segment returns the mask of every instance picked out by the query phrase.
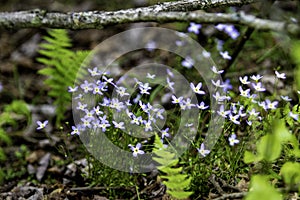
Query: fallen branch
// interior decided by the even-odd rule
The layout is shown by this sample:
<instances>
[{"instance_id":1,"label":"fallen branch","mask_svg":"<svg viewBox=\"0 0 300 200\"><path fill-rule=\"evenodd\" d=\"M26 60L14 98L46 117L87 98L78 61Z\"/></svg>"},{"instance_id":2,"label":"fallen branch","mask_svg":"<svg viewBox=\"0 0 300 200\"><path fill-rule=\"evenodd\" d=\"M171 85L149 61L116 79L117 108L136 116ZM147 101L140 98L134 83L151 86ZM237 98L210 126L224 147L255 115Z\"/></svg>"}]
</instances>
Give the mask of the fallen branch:
<instances>
[{"instance_id":1,"label":"fallen branch","mask_svg":"<svg viewBox=\"0 0 300 200\"><path fill-rule=\"evenodd\" d=\"M39 28L44 27L53 28L76 29L101 29L107 26L118 24L134 22L143 22L147 21L164 22L169 22L178 20L183 21L190 21L199 15L189 15L187 11L201 10L209 8L225 6L239 6L256 2L258 0L182 0L180 1L160 3L152 6L146 7L107 12L101 11L73 12L64 13L54 12L49 12L45 10L35 9L36 10L13 12L0 12L0 28L16 29L23 28ZM199 20L205 22L203 23L211 21L202 19L207 16L203 15Z\"/></svg>"},{"instance_id":2,"label":"fallen branch","mask_svg":"<svg viewBox=\"0 0 300 200\"><path fill-rule=\"evenodd\" d=\"M15 12L8 12L0 13L0 27L5 28L39 28L43 27L52 28L77 29L103 29L104 27L119 24L139 22L156 22L160 23L175 22L186 22L193 21L197 23L230 23L243 25L260 30L270 30L278 32L286 32L291 35L300 35L300 27L296 24L278 21L267 20L258 18L252 15L249 15L242 12L232 14L216 13L208 13L200 11L192 12L165 12L165 10L161 8L156 12L152 12L153 9L148 8L148 12L143 12L143 8L124 10L113 12L109 12L93 11L73 13L74 12L66 13L48 12L44 10L25 11ZM199 7L188 7L186 8L192 10Z\"/></svg>"}]
</instances>

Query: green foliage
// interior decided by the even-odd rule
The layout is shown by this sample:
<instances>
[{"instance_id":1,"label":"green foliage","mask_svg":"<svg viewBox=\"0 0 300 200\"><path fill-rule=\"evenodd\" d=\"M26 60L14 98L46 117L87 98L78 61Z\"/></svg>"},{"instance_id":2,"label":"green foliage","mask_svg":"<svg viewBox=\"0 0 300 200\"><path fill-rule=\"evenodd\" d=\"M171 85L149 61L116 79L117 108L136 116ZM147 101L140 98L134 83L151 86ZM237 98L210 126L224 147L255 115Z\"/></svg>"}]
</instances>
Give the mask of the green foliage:
<instances>
[{"instance_id":1,"label":"green foliage","mask_svg":"<svg viewBox=\"0 0 300 200\"><path fill-rule=\"evenodd\" d=\"M46 36L43 38L49 43L44 43L40 44L41 50L38 52L45 57L40 57L36 60L47 66L39 71L40 74L47 76L47 79L43 82L50 87L50 92L49 90L48 95L54 98L54 103L57 107L56 110L57 114L56 125L58 126L63 118L66 110L70 107L71 101L71 94L67 92L69 86L73 85L78 71L81 65L89 53L89 51L72 51L69 49L72 45L69 37L66 30L59 29L55 29L48 31L50 37Z\"/></svg>"},{"instance_id":2,"label":"green foliage","mask_svg":"<svg viewBox=\"0 0 300 200\"><path fill-rule=\"evenodd\" d=\"M3 144L10 145L12 144L12 141L6 131L6 126L16 126L18 121L17 120L21 119L25 116L27 119L28 124L30 121L30 112L25 102L20 100L16 100L11 103L12 104L7 105L4 107L4 111L0 115L0 145L1 143L0 150L0 161L4 161L6 160L6 156L4 151L2 147L1 147ZM4 176L3 177L4 172L0 170L0 184L3 180Z\"/></svg>"},{"instance_id":3,"label":"green foliage","mask_svg":"<svg viewBox=\"0 0 300 200\"><path fill-rule=\"evenodd\" d=\"M249 192L245 199L248 200L266 199L279 200L283 199L281 195L275 188L271 186L267 177L265 176L259 175L255 175L251 177L251 184Z\"/></svg>"},{"instance_id":4,"label":"green foliage","mask_svg":"<svg viewBox=\"0 0 300 200\"><path fill-rule=\"evenodd\" d=\"M248 151L245 152L244 157L244 162L246 163L257 162L264 160L270 162L274 161L280 157L282 149L282 144L288 144L290 143L293 147L293 152L295 156L299 156L299 150L297 138L288 131L285 125L283 120L274 120L273 122L272 129L272 133L269 133L264 136L261 137L257 144L257 156L252 153Z\"/></svg>"},{"instance_id":5,"label":"green foliage","mask_svg":"<svg viewBox=\"0 0 300 200\"><path fill-rule=\"evenodd\" d=\"M293 148L290 152L291 156L298 157L299 159L299 143L295 135L289 132L285 124L285 121L281 119L282 120L273 120L272 127L272 133L262 136L257 144L257 156L248 151L245 152L244 157L244 162L247 163L264 161L271 162L278 160L281 155L283 149L283 145L289 145L289 148ZM251 179L251 186L250 191L247 196L246 200L258 199L283 199L282 195L272 186L268 182L268 178L264 176L254 175ZM296 162L285 162L280 169L280 173L288 189L290 189L296 186L300 193L300 164ZM274 172L270 170L270 174L274 175Z\"/></svg>"},{"instance_id":6,"label":"green foliage","mask_svg":"<svg viewBox=\"0 0 300 200\"><path fill-rule=\"evenodd\" d=\"M167 188L167 193L171 195L173 197L177 199L185 199L189 197L189 196L193 194L193 192L188 192L183 189L188 188L191 182L192 178L184 174L182 174L183 169L182 167L178 167L178 163L179 161L175 154L167 150L163 145L158 135L155 136L154 147L155 147L153 152L156 157L152 158L161 165L157 168L165 175L161 175L160 178L164 179L163 184L165 184Z\"/></svg>"},{"instance_id":7,"label":"green foliage","mask_svg":"<svg viewBox=\"0 0 300 200\"><path fill-rule=\"evenodd\" d=\"M285 184L286 184L290 187L293 187L294 185L298 186L298 190L300 193L300 163L286 162L282 167L280 172L283 177Z\"/></svg>"},{"instance_id":8,"label":"green foliage","mask_svg":"<svg viewBox=\"0 0 300 200\"><path fill-rule=\"evenodd\" d=\"M291 49L291 55L296 64L296 69L294 75L295 79L295 83L297 90L300 90L300 41L294 41L294 42Z\"/></svg>"}]
</instances>

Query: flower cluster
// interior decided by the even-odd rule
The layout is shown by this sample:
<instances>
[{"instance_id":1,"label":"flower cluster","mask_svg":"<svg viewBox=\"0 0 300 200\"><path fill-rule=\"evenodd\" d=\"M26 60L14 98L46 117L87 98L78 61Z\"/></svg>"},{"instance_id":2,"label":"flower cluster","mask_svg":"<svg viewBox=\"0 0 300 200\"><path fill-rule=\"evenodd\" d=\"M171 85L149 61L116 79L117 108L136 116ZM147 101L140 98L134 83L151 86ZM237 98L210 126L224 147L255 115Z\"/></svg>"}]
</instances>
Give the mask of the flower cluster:
<instances>
[{"instance_id":1,"label":"flower cluster","mask_svg":"<svg viewBox=\"0 0 300 200\"><path fill-rule=\"evenodd\" d=\"M149 133L153 132L160 133L162 141L172 137L171 127L166 126L162 129L158 126L159 122L165 120L165 109L154 105L147 101L155 87L151 82L157 79L156 74L147 73L143 78L139 77L133 78L134 82L132 86L123 86L120 81L116 82L110 77L108 72L104 73L95 68L88 70L90 77L84 80L78 85L74 87L69 87L69 92L73 93L73 96L76 101L76 111L80 117L80 122L76 126L72 126L72 130L71 135L79 135L86 131L100 131L103 133L109 133L115 130L119 130L129 132L138 132L142 135L147 132ZM205 110L209 108L203 101L199 103L188 96L176 96L174 92L174 87L175 81L173 72L167 68L165 79L162 83L170 93L170 104L181 111L193 109ZM191 82L189 86L194 95L202 96L206 94L205 89L202 88L202 82L195 83ZM133 153L134 158L141 153L142 142L137 145L128 144ZM96 97L98 102L92 107L85 102L89 95ZM111 113L119 113L121 117L117 119L112 119ZM112 90L117 95L110 95ZM190 127L194 124L187 124L186 127ZM139 126L142 129L134 129ZM141 81L142 80L149 80L149 82Z\"/></svg>"},{"instance_id":2,"label":"flower cluster","mask_svg":"<svg viewBox=\"0 0 300 200\"><path fill-rule=\"evenodd\" d=\"M211 84L214 88L212 95L213 100L219 105L218 110L213 110L209 111L210 106L206 104L208 93L203 82L190 82L187 89L186 95L179 95L175 91L176 79L172 71L168 69L161 75L152 72L148 72L142 77L136 77L132 79L133 85L122 85L120 80L116 81L111 77L109 72L100 71L97 67L86 70L89 76L74 87L69 87L68 91L73 94L74 100L76 100L76 110L79 114L80 118L80 123L72 127L71 135L79 135L86 131L91 132L96 132L101 131L102 133L109 134L115 131L132 133L137 132L141 135L146 135L152 133L159 133L163 143L166 142L174 136L173 126L169 123L165 123L167 114L164 108L156 106L148 101L156 89L156 85L151 83L162 79L161 85L165 86L164 91L168 93L169 101L169 105L181 112L196 109L201 112L214 112L224 119L232 127L240 126L242 125L251 127L254 122L260 122L266 117L268 113L276 111L277 107L282 103L289 106L292 99L288 96L280 96L280 100L273 97L262 99L267 90L264 85L263 76L259 74L242 76L238 78L239 84L237 88L233 88L228 78L226 81L217 78L225 72L219 69L215 66L211 66L211 71L215 76L207 84ZM134 158L145 153L142 149L142 144L148 141L142 141L132 140L124 146L131 150ZM220 24L215 27L220 31L223 31L235 40L239 37L239 33L233 25ZM192 57L187 56L182 60L181 65L190 70L196 63ZM232 59L228 52L223 50L223 41L219 40L217 47L222 58L228 60ZM188 32L199 34L202 25L191 22L188 28ZM240 142L237 134L233 132L227 139L230 146L234 146ZM211 152L206 148L203 142L197 150L203 158ZM149 51L153 51L158 45L153 41L149 41L145 47ZM286 80L285 73L274 71L275 79ZM298 114L292 110L286 114L292 120L298 121ZM97 101L95 105L88 105L89 96L96 97ZM38 130L43 128L47 125L48 121L42 122L38 121ZM204 50L201 55L205 58L210 57L210 53ZM193 123L185 123L185 127L192 131ZM176 41L176 45L179 46L185 45L180 41ZM201 99L199 102L191 97L191 93L197 99ZM115 118L112 114L118 113L120 117ZM161 127L162 122L165 126Z\"/></svg>"}]
</instances>

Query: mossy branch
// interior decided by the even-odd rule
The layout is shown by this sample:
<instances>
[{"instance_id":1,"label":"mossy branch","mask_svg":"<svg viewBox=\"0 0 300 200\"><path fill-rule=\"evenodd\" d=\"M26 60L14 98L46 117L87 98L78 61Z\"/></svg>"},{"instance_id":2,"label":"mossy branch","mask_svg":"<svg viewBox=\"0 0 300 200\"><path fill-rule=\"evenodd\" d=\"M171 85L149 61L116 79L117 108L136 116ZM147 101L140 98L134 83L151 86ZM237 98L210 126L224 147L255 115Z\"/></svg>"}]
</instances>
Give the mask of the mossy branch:
<instances>
[{"instance_id":1,"label":"mossy branch","mask_svg":"<svg viewBox=\"0 0 300 200\"><path fill-rule=\"evenodd\" d=\"M69 12L68 13L50 12L38 9L29 11L9 12L4 12L0 13L0 28L16 29L25 28L40 28L44 27L51 28L76 29L102 29L105 27L120 24L140 22L156 22L160 23L175 22L186 22L193 21L199 23L231 23L244 25L253 28L261 30L270 30L280 32L286 32L292 35L300 35L300 29L299 25L282 21L276 21L261 19L251 15L247 15L243 13L225 14L218 13L192 12L189 11L201 10L214 7L229 6L239 6L256 2L258 0L181 0L183 1L168 2L162 3L147 7L105 12L106 11Z\"/></svg>"}]
</instances>

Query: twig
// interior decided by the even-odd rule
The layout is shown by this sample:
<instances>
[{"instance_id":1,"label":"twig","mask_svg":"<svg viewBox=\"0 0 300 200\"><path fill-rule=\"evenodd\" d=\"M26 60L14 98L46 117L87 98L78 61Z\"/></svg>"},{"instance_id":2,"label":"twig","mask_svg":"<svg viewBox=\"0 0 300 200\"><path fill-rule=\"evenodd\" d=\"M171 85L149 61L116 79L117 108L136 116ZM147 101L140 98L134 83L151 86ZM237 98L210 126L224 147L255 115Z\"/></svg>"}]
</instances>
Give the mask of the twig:
<instances>
[{"instance_id":1,"label":"twig","mask_svg":"<svg viewBox=\"0 0 300 200\"><path fill-rule=\"evenodd\" d=\"M224 79L226 73L231 67L237 58L239 54L242 50L244 46L251 36L254 31L254 29L249 27L248 27L245 32L244 34L239 41L236 48L235 49L231 57L232 57L232 59L228 61L224 69L223 68L224 72L222 75Z\"/></svg>"},{"instance_id":2,"label":"twig","mask_svg":"<svg viewBox=\"0 0 300 200\"><path fill-rule=\"evenodd\" d=\"M154 183L150 185L149 185L142 190L138 193L134 195L131 199L132 200L136 199L139 195L143 194L147 191L153 189L154 188L159 184L156 182Z\"/></svg>"},{"instance_id":3,"label":"twig","mask_svg":"<svg viewBox=\"0 0 300 200\"><path fill-rule=\"evenodd\" d=\"M106 190L111 189L116 190L120 189L125 190L129 190L134 191L135 189L135 187L127 187L121 186L111 187L107 187L104 186L100 187L81 187L71 188L68 190L73 191L91 191L102 190Z\"/></svg>"},{"instance_id":4,"label":"twig","mask_svg":"<svg viewBox=\"0 0 300 200\"><path fill-rule=\"evenodd\" d=\"M209 179L210 181L214 186L218 192L220 194L224 194L225 193L219 184L216 179L216 176L213 174L212 174Z\"/></svg>"},{"instance_id":5,"label":"twig","mask_svg":"<svg viewBox=\"0 0 300 200\"><path fill-rule=\"evenodd\" d=\"M237 193L224 194L220 197L212 199L215 200L224 200L228 199L241 198L245 196L246 196L247 192L239 192Z\"/></svg>"},{"instance_id":6,"label":"twig","mask_svg":"<svg viewBox=\"0 0 300 200\"><path fill-rule=\"evenodd\" d=\"M219 178L220 182L222 183L222 187L226 187L232 189L233 189L239 192L241 192L243 191L239 188L235 186L229 184L224 180Z\"/></svg>"}]
</instances>

